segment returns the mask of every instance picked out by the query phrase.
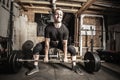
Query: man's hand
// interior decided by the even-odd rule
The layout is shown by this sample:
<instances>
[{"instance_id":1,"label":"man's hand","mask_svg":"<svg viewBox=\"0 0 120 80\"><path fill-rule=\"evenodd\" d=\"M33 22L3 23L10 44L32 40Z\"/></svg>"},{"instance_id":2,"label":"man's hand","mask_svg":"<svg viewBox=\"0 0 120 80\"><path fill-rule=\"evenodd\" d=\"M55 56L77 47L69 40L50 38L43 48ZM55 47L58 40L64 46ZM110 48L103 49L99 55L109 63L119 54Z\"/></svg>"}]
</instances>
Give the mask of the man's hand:
<instances>
[{"instance_id":1,"label":"man's hand","mask_svg":"<svg viewBox=\"0 0 120 80\"><path fill-rule=\"evenodd\" d=\"M49 62L48 57L45 57L44 60L44 62Z\"/></svg>"}]
</instances>

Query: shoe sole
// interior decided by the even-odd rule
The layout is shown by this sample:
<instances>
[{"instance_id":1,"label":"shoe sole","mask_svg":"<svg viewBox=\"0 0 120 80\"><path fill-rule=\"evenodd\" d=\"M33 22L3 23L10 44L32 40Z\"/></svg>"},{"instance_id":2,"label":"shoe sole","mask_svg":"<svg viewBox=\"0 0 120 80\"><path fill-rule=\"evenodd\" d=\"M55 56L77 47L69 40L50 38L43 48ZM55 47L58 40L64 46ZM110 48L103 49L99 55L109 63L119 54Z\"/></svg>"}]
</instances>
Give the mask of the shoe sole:
<instances>
[{"instance_id":1,"label":"shoe sole","mask_svg":"<svg viewBox=\"0 0 120 80\"><path fill-rule=\"evenodd\" d=\"M78 68L75 72L80 75L84 75L82 71L79 69Z\"/></svg>"},{"instance_id":2,"label":"shoe sole","mask_svg":"<svg viewBox=\"0 0 120 80\"><path fill-rule=\"evenodd\" d=\"M28 75L28 76L36 73L40 71L35 71L33 72L32 72L26 75Z\"/></svg>"}]
</instances>

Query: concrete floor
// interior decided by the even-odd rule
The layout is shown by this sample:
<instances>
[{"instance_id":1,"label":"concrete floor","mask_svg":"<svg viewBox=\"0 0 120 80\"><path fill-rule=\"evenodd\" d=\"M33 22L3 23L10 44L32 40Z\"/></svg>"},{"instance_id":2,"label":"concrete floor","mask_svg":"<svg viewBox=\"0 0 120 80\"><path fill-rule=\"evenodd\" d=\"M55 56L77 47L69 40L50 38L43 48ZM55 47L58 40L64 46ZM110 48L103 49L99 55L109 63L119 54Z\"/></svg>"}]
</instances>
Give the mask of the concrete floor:
<instances>
[{"instance_id":1,"label":"concrete floor","mask_svg":"<svg viewBox=\"0 0 120 80\"><path fill-rule=\"evenodd\" d=\"M76 73L71 70L71 64L59 64L51 63L47 64L43 63L40 63L39 66L40 67L40 71L39 72L34 74L30 76L25 75L25 73L29 70L25 67L23 67L18 73L14 74L7 73L7 70L6 72L2 72L8 69L1 69L0 72L0 80L120 80L120 73L107 67L107 66L111 66L109 65L108 65L105 63L98 72L90 73L86 72L82 66L80 66L82 71L85 74L83 75L82 76ZM119 72L120 68L120 67L116 67L114 68L118 69Z\"/></svg>"}]
</instances>

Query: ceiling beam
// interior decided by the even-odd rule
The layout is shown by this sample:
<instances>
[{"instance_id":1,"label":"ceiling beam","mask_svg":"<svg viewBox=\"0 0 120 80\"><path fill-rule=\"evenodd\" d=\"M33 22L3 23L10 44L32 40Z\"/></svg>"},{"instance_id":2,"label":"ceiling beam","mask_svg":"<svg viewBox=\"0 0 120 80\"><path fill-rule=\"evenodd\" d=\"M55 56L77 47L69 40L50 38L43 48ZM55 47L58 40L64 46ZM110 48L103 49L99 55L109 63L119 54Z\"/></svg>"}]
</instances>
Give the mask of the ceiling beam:
<instances>
[{"instance_id":1,"label":"ceiling beam","mask_svg":"<svg viewBox=\"0 0 120 80\"><path fill-rule=\"evenodd\" d=\"M94 3L93 5L104 7L109 8L116 8L120 9L120 5L116 4L117 5L109 4L100 4Z\"/></svg>"},{"instance_id":2,"label":"ceiling beam","mask_svg":"<svg viewBox=\"0 0 120 80\"><path fill-rule=\"evenodd\" d=\"M70 2L87 2L89 0L56 0L59 1Z\"/></svg>"},{"instance_id":3,"label":"ceiling beam","mask_svg":"<svg viewBox=\"0 0 120 80\"><path fill-rule=\"evenodd\" d=\"M89 10L100 11L104 11L115 12L120 13L120 11L119 10L115 8L111 8L103 7L93 5L89 7Z\"/></svg>"},{"instance_id":4,"label":"ceiling beam","mask_svg":"<svg viewBox=\"0 0 120 80\"><path fill-rule=\"evenodd\" d=\"M97 11L87 10L82 13L83 14L90 14L103 15L110 15L114 16L115 15L119 15L120 17L120 13L116 12L117 13L112 13L109 11Z\"/></svg>"},{"instance_id":5,"label":"ceiling beam","mask_svg":"<svg viewBox=\"0 0 120 80\"><path fill-rule=\"evenodd\" d=\"M82 2L87 2L87 0L68 0L66 1L71 1Z\"/></svg>"},{"instance_id":6,"label":"ceiling beam","mask_svg":"<svg viewBox=\"0 0 120 80\"><path fill-rule=\"evenodd\" d=\"M79 3L67 2L56 1L56 7L57 5L59 6L63 6L76 7L81 7L81 4Z\"/></svg>"},{"instance_id":7,"label":"ceiling beam","mask_svg":"<svg viewBox=\"0 0 120 80\"><path fill-rule=\"evenodd\" d=\"M117 13L116 14L120 13L119 8L120 10L120 6L119 3L116 2L111 0L110 1L108 0L57 0L56 2L56 6L59 7L61 7L62 8L64 12L73 13L75 13L79 18L80 14L88 12L87 13L103 14L105 13L106 15L108 12L108 15L111 14ZM50 13L48 12L52 10L51 3L51 1L49 0L14 0L14 2L18 3L24 11L28 11L31 10L35 12L44 13ZM113 2L115 3L112 3Z\"/></svg>"},{"instance_id":8,"label":"ceiling beam","mask_svg":"<svg viewBox=\"0 0 120 80\"><path fill-rule=\"evenodd\" d=\"M88 0L77 12L77 17L79 17L81 13L89 8L96 0Z\"/></svg>"},{"instance_id":9,"label":"ceiling beam","mask_svg":"<svg viewBox=\"0 0 120 80\"><path fill-rule=\"evenodd\" d=\"M45 11L46 11L47 14L49 11L52 11L52 9L48 7L42 7L30 6L23 6L28 10L32 10L37 12L37 10L40 11L38 10ZM78 9L76 9L68 8L70 9L66 8L61 9L64 11L62 12L75 13L78 11Z\"/></svg>"},{"instance_id":10,"label":"ceiling beam","mask_svg":"<svg viewBox=\"0 0 120 80\"><path fill-rule=\"evenodd\" d=\"M36 4L40 5L38 4L43 5L51 5L51 2L49 1L42 1L28 0L17 0L22 4ZM61 1L56 1L56 6L62 6L75 7L81 7L81 4L76 2L77 3L73 2L68 1L70 2L67 2L63 1L65 2Z\"/></svg>"},{"instance_id":11,"label":"ceiling beam","mask_svg":"<svg viewBox=\"0 0 120 80\"><path fill-rule=\"evenodd\" d=\"M30 0L14 0L17 2L30 4L43 4L50 5L51 4L50 1L42 1Z\"/></svg>"}]
</instances>

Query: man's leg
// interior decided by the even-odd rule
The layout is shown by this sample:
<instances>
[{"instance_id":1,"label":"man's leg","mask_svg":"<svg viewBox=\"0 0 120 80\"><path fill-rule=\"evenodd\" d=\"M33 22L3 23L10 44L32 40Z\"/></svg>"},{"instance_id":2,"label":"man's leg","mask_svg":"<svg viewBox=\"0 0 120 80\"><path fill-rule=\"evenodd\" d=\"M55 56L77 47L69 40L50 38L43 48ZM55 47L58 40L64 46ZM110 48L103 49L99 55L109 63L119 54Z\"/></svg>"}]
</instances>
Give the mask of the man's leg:
<instances>
[{"instance_id":1,"label":"man's leg","mask_svg":"<svg viewBox=\"0 0 120 80\"><path fill-rule=\"evenodd\" d=\"M34 62L34 67L31 71L27 73L27 75L31 75L37 72L39 72L39 68L38 63L37 61ZM33 59L36 60L39 60L39 55L35 55L37 54L33 55Z\"/></svg>"},{"instance_id":2,"label":"man's leg","mask_svg":"<svg viewBox=\"0 0 120 80\"><path fill-rule=\"evenodd\" d=\"M72 70L81 75L83 75L83 74L80 68L77 66L76 61L76 52L75 48L71 45L69 45L68 48L68 52L70 52L72 56Z\"/></svg>"},{"instance_id":3,"label":"man's leg","mask_svg":"<svg viewBox=\"0 0 120 80\"><path fill-rule=\"evenodd\" d=\"M38 43L33 49L33 59L35 60L39 60L39 52L41 52L43 48L43 47L42 43ZM31 75L37 72L39 72L39 64L38 63L40 62L36 61L34 63L34 68L28 73L27 74L27 75Z\"/></svg>"},{"instance_id":4,"label":"man's leg","mask_svg":"<svg viewBox=\"0 0 120 80\"><path fill-rule=\"evenodd\" d=\"M76 52L75 48L71 45L69 45L68 48L68 52L71 53L72 57L72 66L76 66Z\"/></svg>"}]
</instances>

